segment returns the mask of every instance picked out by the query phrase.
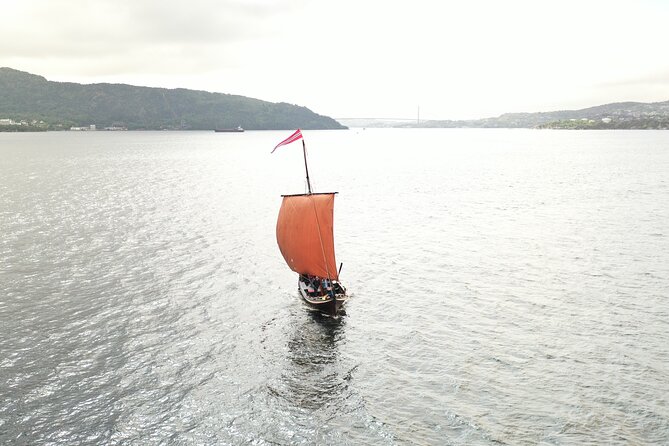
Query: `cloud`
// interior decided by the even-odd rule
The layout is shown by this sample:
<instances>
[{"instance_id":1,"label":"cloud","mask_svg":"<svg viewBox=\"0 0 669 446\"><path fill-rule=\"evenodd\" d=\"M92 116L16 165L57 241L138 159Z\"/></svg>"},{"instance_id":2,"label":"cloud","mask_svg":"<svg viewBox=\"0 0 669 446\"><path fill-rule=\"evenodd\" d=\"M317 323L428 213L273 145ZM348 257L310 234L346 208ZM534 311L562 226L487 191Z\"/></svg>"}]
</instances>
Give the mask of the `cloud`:
<instances>
[{"instance_id":1,"label":"cloud","mask_svg":"<svg viewBox=\"0 0 669 446\"><path fill-rule=\"evenodd\" d=\"M238 0L141 1L123 2L108 0L85 2L70 0L18 2L0 15L0 56L4 59L23 60L43 58L52 61L58 59L72 63L89 73L99 72L97 66L117 72L128 70L165 69L169 67L176 72L181 72L229 63L234 64L236 55L233 47L239 43L260 38L269 38L276 30L273 19L289 13L301 2L242 1ZM115 70L109 60L114 58L118 61Z\"/></svg>"},{"instance_id":2,"label":"cloud","mask_svg":"<svg viewBox=\"0 0 669 446\"><path fill-rule=\"evenodd\" d=\"M0 65L29 71L51 79L86 83L115 82L164 87L181 87L233 93L269 100L305 104L317 112L338 116L372 115L401 116L413 115L418 104L425 118L483 117L507 112L572 108L629 98L664 100L667 66L660 55L664 53L664 31L669 5L649 0L634 2L593 0L589 2L566 0L555 5L529 0L492 1L415 0L411 2L340 0L335 2L300 0L134 0L128 3L115 0L23 0L3 2L0 18Z\"/></svg>"},{"instance_id":3,"label":"cloud","mask_svg":"<svg viewBox=\"0 0 669 446\"><path fill-rule=\"evenodd\" d=\"M599 86L608 88L611 87L624 87L647 86L660 86L669 87L669 64L668 66L655 72L649 73L641 73L636 76L629 76L606 81L599 84Z\"/></svg>"}]
</instances>

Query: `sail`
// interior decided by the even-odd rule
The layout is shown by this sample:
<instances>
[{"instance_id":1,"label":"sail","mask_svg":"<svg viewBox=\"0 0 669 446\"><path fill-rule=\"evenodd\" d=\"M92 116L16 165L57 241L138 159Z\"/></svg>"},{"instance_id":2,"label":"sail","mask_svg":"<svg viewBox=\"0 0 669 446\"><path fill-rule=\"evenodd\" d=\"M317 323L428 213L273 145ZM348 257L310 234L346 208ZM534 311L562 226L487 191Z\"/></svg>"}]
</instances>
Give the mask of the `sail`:
<instances>
[{"instance_id":1,"label":"sail","mask_svg":"<svg viewBox=\"0 0 669 446\"><path fill-rule=\"evenodd\" d=\"M280 250L288 266L294 271L301 274L306 274L338 280L334 250L333 219L334 193L320 193L318 194L294 195L284 196L279 213L276 230L277 240Z\"/></svg>"}]
</instances>

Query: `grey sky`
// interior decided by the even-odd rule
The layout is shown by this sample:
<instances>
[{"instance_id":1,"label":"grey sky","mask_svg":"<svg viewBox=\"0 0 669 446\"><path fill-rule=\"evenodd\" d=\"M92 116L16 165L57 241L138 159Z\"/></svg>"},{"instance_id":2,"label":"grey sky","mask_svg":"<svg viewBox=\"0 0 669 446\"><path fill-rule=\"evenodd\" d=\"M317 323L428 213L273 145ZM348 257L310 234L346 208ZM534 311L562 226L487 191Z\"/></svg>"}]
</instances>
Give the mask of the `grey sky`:
<instances>
[{"instance_id":1,"label":"grey sky","mask_svg":"<svg viewBox=\"0 0 669 446\"><path fill-rule=\"evenodd\" d=\"M419 0L405 1L357 0L319 1L297 0L227 0L151 1L0 0L0 64L57 80L86 83L113 82L172 88L180 87L237 94L304 105L321 114L337 117L414 117L420 104L422 118L445 119L485 117L513 111L542 111L582 107L620 101L669 101L669 60L666 55L669 2L657 0L625 1L577 1L483 0L455 1Z\"/></svg>"}]
</instances>

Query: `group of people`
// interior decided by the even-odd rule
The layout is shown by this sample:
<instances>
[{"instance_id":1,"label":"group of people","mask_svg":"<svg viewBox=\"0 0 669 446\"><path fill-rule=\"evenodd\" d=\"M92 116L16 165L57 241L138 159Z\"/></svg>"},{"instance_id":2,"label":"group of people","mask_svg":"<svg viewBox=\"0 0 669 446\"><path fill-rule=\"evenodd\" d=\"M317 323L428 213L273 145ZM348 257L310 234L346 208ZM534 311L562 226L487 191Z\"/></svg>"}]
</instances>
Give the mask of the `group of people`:
<instances>
[{"instance_id":1,"label":"group of people","mask_svg":"<svg viewBox=\"0 0 669 446\"><path fill-rule=\"evenodd\" d=\"M306 279L307 288L307 292L311 295L315 296L330 293L332 289L333 285L329 279L316 276L307 275L302 276Z\"/></svg>"}]
</instances>

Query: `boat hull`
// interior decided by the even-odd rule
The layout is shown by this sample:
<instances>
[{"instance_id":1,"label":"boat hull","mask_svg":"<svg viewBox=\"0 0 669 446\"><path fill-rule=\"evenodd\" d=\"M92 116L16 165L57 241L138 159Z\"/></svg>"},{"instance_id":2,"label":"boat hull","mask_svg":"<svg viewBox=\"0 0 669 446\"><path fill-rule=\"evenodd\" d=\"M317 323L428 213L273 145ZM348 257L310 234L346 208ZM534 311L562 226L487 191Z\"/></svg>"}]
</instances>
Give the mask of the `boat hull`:
<instances>
[{"instance_id":1,"label":"boat hull","mask_svg":"<svg viewBox=\"0 0 669 446\"><path fill-rule=\"evenodd\" d=\"M334 300L330 293L321 292L323 293L310 292L309 286L303 276L298 277L298 291L303 300L311 307L325 314L335 317L343 312L343 307L349 297L346 293L346 289L339 282L333 281L335 291L334 296Z\"/></svg>"}]
</instances>

